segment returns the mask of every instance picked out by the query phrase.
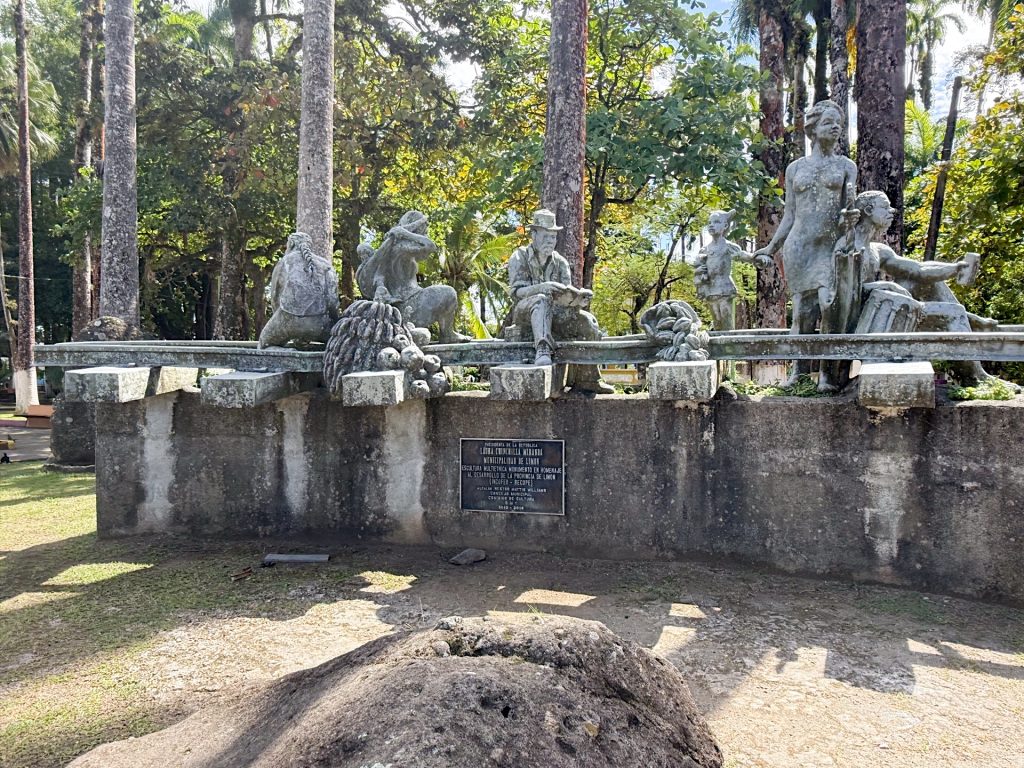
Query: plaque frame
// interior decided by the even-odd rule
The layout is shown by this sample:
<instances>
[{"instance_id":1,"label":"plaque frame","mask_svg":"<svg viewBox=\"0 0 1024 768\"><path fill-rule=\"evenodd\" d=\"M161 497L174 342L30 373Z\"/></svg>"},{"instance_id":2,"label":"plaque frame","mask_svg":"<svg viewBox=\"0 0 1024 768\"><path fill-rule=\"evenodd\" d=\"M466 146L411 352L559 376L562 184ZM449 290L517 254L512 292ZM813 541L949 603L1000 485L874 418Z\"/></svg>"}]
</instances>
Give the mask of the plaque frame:
<instances>
[{"instance_id":1,"label":"plaque frame","mask_svg":"<svg viewBox=\"0 0 1024 768\"><path fill-rule=\"evenodd\" d=\"M565 498L566 494L565 469L565 439L538 438L460 437L459 442L459 508L460 512L524 515L534 515L544 517L565 517ZM561 487L560 512L539 512L529 511L482 509L462 507L463 493L463 472L462 467L463 445L465 441L489 441L509 443L559 443L561 458Z\"/></svg>"}]
</instances>

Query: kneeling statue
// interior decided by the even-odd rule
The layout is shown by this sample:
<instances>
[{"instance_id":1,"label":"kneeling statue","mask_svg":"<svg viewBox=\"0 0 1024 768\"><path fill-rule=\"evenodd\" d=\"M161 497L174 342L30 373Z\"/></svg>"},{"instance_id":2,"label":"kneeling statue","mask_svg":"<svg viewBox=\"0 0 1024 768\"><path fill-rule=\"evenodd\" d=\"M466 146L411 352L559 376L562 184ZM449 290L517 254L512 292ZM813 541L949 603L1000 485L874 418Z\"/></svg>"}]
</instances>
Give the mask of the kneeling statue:
<instances>
[{"instance_id":1,"label":"kneeling statue","mask_svg":"<svg viewBox=\"0 0 1024 768\"><path fill-rule=\"evenodd\" d=\"M337 276L330 261L315 254L312 249L310 236L297 231L288 238L286 252L273 269L271 281L271 299L273 315L260 334L258 347L283 346L289 342L305 343L312 342L325 342L340 314Z\"/></svg>"}]
</instances>

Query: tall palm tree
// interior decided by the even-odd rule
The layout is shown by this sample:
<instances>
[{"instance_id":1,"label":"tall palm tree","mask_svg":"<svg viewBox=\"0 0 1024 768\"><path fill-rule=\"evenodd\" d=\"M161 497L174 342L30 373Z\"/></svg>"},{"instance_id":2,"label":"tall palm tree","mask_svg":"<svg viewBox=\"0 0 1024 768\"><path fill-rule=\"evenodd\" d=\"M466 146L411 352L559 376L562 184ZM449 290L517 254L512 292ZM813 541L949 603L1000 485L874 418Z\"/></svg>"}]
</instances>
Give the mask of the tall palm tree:
<instances>
[{"instance_id":1,"label":"tall palm tree","mask_svg":"<svg viewBox=\"0 0 1024 768\"><path fill-rule=\"evenodd\" d=\"M760 118L759 128L764 141L759 157L767 175L778 180L779 186L783 186L785 125L783 95L787 70L786 53L792 34L792 8L782 0L738 0L733 7L732 20L737 39L749 39L756 33L759 40L759 66L762 77L759 94ZM779 328L786 326L786 298L781 271L778 262L774 268L757 270L757 285L756 322L761 327ZM763 193L758 200L757 245L761 247L770 241L781 220L781 207L773 197Z\"/></svg>"},{"instance_id":2,"label":"tall palm tree","mask_svg":"<svg viewBox=\"0 0 1024 768\"><path fill-rule=\"evenodd\" d=\"M18 51L9 43L0 44L0 125L0 175L17 173L21 174L20 129L24 126L21 120L20 75L27 81L27 107L26 111L29 160L32 154L45 158L57 153L58 144L44 126L56 124L59 108L59 103L54 87L43 78L38 68L27 56L23 44L17 46ZM19 326L11 310L17 306L20 318L25 318L25 325L34 329L32 306L23 302L22 292L32 284L29 280L19 279L18 304L12 301L7 290L5 266L0 249L0 307L6 332L11 341L12 361L15 370L21 372L22 386L16 388L18 401L16 407L21 413L35 401L35 376L27 371L19 345L16 341ZM23 246L19 239L19 252L22 262L28 260L31 275L31 248ZM31 215L29 206L21 205L21 214ZM19 270L19 277L25 277L24 262ZM24 231L19 220L19 235ZM19 24L24 24L22 14Z\"/></svg>"},{"instance_id":3,"label":"tall palm tree","mask_svg":"<svg viewBox=\"0 0 1024 768\"><path fill-rule=\"evenodd\" d=\"M897 212L888 234L888 243L898 252L902 251L903 227L905 93L906 89L905 72L907 10L905 0L858 0L861 17L872 22L857 24L857 63L855 85L855 96L858 108L858 139L857 148L858 190L881 190L887 194Z\"/></svg>"},{"instance_id":4,"label":"tall palm tree","mask_svg":"<svg viewBox=\"0 0 1024 768\"><path fill-rule=\"evenodd\" d=\"M118 317L132 330L140 326L138 230L135 61L135 14L133 0L108 0L105 15L104 43L106 52L104 114L104 156L101 274L99 315Z\"/></svg>"},{"instance_id":5,"label":"tall palm tree","mask_svg":"<svg viewBox=\"0 0 1024 768\"><path fill-rule=\"evenodd\" d=\"M914 92L914 68L916 67L920 98L926 110L931 109L932 82L934 63L933 55L936 45L943 41L951 27L962 33L966 31L964 21L957 13L947 10L957 0L912 0L907 6L907 38L909 69L909 80L907 90L907 97L912 99Z\"/></svg>"}]
</instances>

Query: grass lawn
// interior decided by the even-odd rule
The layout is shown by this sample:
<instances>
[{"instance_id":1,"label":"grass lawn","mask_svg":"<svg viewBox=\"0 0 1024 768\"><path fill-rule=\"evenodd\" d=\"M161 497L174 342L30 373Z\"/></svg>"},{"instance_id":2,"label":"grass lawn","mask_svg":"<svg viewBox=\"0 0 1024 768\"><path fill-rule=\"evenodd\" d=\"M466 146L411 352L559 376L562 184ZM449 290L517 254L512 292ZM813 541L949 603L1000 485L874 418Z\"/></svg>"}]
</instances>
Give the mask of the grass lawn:
<instances>
[{"instance_id":1,"label":"grass lawn","mask_svg":"<svg viewBox=\"0 0 1024 768\"><path fill-rule=\"evenodd\" d=\"M281 597L298 585L310 585L310 574L288 569L258 570L253 578L235 582L229 576L244 566L256 564L253 544L218 545L217 551L191 550L182 539L156 538L99 541L95 534L94 476L45 473L37 461L4 466L0 474L0 702L0 766L58 766L99 743L152 731L168 722L168 715L155 706L137 672L137 663L159 632L199 619L227 614L274 617L281 612ZM351 572L335 567L318 568L316 580L333 582L351 577Z\"/></svg>"}]
</instances>

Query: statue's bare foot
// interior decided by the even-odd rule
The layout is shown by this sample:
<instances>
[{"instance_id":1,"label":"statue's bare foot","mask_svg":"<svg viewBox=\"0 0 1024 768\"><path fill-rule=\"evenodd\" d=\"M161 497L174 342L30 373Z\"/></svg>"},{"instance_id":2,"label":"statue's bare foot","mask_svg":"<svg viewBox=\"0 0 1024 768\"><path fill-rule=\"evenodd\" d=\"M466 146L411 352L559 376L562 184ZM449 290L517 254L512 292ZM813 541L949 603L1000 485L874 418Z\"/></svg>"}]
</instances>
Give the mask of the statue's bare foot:
<instances>
[{"instance_id":1,"label":"statue's bare foot","mask_svg":"<svg viewBox=\"0 0 1024 768\"><path fill-rule=\"evenodd\" d=\"M835 393L840 391L840 387L836 384L824 373L820 373L817 388L818 393Z\"/></svg>"}]
</instances>

